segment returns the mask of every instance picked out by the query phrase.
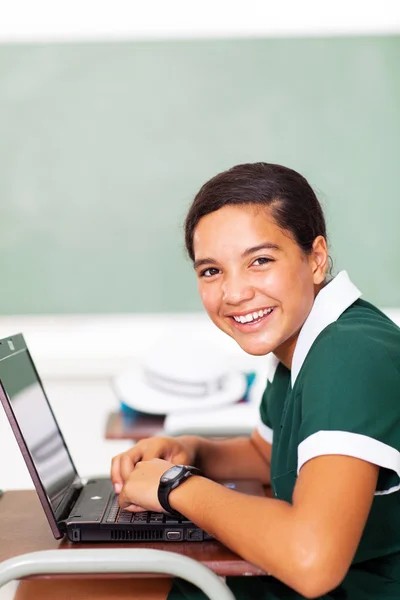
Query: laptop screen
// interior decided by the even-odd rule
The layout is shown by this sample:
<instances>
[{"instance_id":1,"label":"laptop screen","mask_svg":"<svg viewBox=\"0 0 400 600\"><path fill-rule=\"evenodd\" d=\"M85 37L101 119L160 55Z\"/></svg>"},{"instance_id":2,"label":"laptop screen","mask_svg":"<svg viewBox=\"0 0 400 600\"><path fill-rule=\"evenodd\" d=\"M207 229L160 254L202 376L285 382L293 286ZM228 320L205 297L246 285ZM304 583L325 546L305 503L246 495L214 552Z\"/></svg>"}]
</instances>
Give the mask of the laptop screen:
<instances>
[{"instance_id":1,"label":"laptop screen","mask_svg":"<svg viewBox=\"0 0 400 600\"><path fill-rule=\"evenodd\" d=\"M27 349L16 349L16 351L0 358L0 385L9 403L31 459L54 511L57 509L66 491L75 479L77 474L37 374Z\"/></svg>"}]
</instances>

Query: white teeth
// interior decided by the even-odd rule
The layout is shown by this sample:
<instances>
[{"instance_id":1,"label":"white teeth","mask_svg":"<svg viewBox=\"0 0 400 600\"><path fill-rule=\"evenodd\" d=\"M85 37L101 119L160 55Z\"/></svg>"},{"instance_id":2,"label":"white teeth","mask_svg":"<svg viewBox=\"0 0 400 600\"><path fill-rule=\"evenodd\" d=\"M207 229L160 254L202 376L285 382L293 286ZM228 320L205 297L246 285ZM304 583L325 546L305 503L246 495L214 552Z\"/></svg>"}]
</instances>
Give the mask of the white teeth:
<instances>
[{"instance_id":1,"label":"white teeth","mask_svg":"<svg viewBox=\"0 0 400 600\"><path fill-rule=\"evenodd\" d=\"M269 308L269 309L260 310L257 312L250 313L246 315L236 316L232 317L238 322L243 323L247 323L260 318L269 314L272 312L273 308Z\"/></svg>"}]
</instances>

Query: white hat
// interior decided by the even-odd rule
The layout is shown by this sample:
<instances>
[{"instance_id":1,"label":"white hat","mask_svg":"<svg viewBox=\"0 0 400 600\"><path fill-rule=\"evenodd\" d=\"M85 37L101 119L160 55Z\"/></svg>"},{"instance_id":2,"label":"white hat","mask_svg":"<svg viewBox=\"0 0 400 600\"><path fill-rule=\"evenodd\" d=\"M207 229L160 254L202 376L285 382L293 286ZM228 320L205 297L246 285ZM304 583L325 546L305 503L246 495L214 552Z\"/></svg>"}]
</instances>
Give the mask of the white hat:
<instances>
[{"instance_id":1,"label":"white hat","mask_svg":"<svg viewBox=\"0 0 400 600\"><path fill-rule=\"evenodd\" d=\"M141 361L138 367L115 378L114 385L118 397L123 403L137 411L154 414L168 414L194 410L198 411L235 403L245 395L247 386L246 377L243 373L232 367L229 357L216 348L206 338L186 333L175 332L159 342Z\"/></svg>"}]
</instances>

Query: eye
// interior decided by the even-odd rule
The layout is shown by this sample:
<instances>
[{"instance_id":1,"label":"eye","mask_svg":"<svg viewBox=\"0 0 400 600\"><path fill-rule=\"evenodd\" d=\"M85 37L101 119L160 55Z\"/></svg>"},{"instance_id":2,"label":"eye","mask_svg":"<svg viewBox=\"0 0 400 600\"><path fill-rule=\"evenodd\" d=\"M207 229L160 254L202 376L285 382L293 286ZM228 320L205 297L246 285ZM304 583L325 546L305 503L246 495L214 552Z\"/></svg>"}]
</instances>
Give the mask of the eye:
<instances>
[{"instance_id":1,"label":"eye","mask_svg":"<svg viewBox=\"0 0 400 600\"><path fill-rule=\"evenodd\" d=\"M271 262L274 260L266 257L259 257L253 261L252 265L258 266L270 263Z\"/></svg>"},{"instance_id":2,"label":"eye","mask_svg":"<svg viewBox=\"0 0 400 600\"><path fill-rule=\"evenodd\" d=\"M211 277L219 273L219 270L215 268L208 268L200 272L200 277L210 278Z\"/></svg>"}]
</instances>

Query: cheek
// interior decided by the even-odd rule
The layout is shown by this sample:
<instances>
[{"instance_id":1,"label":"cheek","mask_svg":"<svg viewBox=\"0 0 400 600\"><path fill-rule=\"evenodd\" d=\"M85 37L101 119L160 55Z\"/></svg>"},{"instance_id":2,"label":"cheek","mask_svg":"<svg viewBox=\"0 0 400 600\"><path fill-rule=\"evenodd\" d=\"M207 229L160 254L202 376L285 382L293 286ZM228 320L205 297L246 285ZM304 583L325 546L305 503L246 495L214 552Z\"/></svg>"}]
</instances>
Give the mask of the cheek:
<instances>
[{"instance_id":1,"label":"cheek","mask_svg":"<svg viewBox=\"0 0 400 600\"><path fill-rule=\"evenodd\" d=\"M210 284L202 284L200 281L199 288L199 292L200 298L204 307L211 319L215 322L218 317L220 311L221 303L221 296L219 291L219 287L216 283Z\"/></svg>"},{"instance_id":2,"label":"cheek","mask_svg":"<svg viewBox=\"0 0 400 600\"><path fill-rule=\"evenodd\" d=\"M308 274L304 266L300 262L295 268L285 265L285 268L273 271L269 274L268 281L268 293L271 297L279 302L296 320L302 318L306 312L307 315L314 299L314 290L312 281L308 279Z\"/></svg>"},{"instance_id":3,"label":"cheek","mask_svg":"<svg viewBox=\"0 0 400 600\"><path fill-rule=\"evenodd\" d=\"M297 285L295 273L291 272L291 270L287 268L281 268L272 270L265 274L264 275L261 284L262 291L272 299L280 303L284 303L293 296L293 288Z\"/></svg>"},{"instance_id":4,"label":"cheek","mask_svg":"<svg viewBox=\"0 0 400 600\"><path fill-rule=\"evenodd\" d=\"M198 287L199 289L199 294L203 305L207 312L211 312L215 309L216 305L216 301L215 294L210 287L205 285L200 282Z\"/></svg>"},{"instance_id":5,"label":"cheek","mask_svg":"<svg viewBox=\"0 0 400 600\"><path fill-rule=\"evenodd\" d=\"M301 272L297 271L292 277L290 291L288 298L293 314L295 314L297 319L302 323L307 317L312 307L314 300L314 289L312 281L309 281L306 276L302 276Z\"/></svg>"}]
</instances>

